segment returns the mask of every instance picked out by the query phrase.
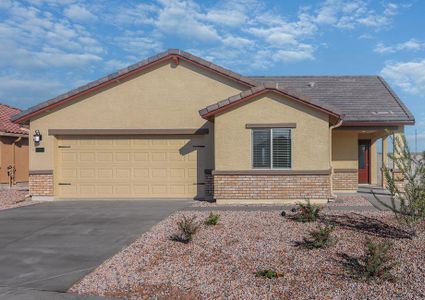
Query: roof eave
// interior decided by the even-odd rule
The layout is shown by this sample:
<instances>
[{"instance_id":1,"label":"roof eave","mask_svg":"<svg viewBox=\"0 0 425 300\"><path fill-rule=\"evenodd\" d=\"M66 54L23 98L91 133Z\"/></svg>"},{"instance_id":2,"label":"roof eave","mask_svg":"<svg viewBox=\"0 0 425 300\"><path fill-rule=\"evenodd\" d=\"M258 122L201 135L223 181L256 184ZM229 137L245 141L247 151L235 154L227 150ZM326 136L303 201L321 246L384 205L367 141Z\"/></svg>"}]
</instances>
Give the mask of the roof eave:
<instances>
[{"instance_id":1,"label":"roof eave","mask_svg":"<svg viewBox=\"0 0 425 300\"><path fill-rule=\"evenodd\" d=\"M343 126L392 126L413 125L415 124L415 120L384 120L380 121L343 121L342 127Z\"/></svg>"}]
</instances>

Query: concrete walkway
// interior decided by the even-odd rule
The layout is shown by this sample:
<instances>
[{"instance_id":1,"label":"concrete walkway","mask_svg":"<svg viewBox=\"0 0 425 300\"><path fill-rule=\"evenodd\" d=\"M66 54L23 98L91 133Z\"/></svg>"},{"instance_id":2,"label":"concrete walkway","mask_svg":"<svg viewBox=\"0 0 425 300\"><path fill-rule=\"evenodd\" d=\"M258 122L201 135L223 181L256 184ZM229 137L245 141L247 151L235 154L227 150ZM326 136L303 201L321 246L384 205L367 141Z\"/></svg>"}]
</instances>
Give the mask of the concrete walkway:
<instances>
[{"instance_id":1,"label":"concrete walkway","mask_svg":"<svg viewBox=\"0 0 425 300\"><path fill-rule=\"evenodd\" d=\"M389 211L393 207L391 195L388 191L384 189L379 187L369 186L360 186L357 194L367 199L373 206L379 210L384 211ZM399 203L395 201L394 205L398 208L399 207Z\"/></svg>"},{"instance_id":2,"label":"concrete walkway","mask_svg":"<svg viewBox=\"0 0 425 300\"><path fill-rule=\"evenodd\" d=\"M155 224L177 210L191 205L194 201L184 200L150 200L130 201L117 199L113 201L88 201L84 200L72 201L57 201L0 211L0 299L82 299L86 297L63 294L76 282L90 272L108 258L130 244L143 233L147 231Z\"/></svg>"}]
</instances>

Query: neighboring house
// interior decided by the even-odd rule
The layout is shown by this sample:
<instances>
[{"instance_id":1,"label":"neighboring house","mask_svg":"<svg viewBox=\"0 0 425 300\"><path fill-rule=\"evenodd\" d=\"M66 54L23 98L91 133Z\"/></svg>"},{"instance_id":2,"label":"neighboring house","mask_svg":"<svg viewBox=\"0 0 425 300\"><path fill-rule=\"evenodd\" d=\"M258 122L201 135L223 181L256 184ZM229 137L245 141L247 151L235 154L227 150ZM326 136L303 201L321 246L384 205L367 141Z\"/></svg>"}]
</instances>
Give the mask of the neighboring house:
<instances>
[{"instance_id":1,"label":"neighboring house","mask_svg":"<svg viewBox=\"0 0 425 300\"><path fill-rule=\"evenodd\" d=\"M21 112L21 110L4 104L0 104L0 184L13 184L23 182L28 182L28 157L29 153L28 146L28 129L12 122L11 117Z\"/></svg>"},{"instance_id":2,"label":"neighboring house","mask_svg":"<svg viewBox=\"0 0 425 300\"><path fill-rule=\"evenodd\" d=\"M15 122L30 125L31 135L40 132L42 141L30 146L30 192L34 197L83 198L214 198L221 202L275 202L305 199L325 201L333 196L333 192L356 191L359 183L377 184L377 143L381 137L385 153L388 130L397 134L402 133L405 125L414 123L414 117L382 78L377 76L320 76L244 77L181 50L169 50L26 110L14 117Z\"/></svg>"}]
</instances>

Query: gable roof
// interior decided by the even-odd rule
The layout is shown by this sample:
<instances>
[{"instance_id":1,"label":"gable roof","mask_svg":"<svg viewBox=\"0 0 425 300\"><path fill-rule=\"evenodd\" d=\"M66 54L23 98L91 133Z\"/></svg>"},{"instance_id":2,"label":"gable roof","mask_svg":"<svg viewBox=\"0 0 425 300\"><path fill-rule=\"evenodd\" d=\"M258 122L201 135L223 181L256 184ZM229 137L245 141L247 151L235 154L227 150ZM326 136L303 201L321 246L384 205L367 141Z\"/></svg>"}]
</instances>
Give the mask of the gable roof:
<instances>
[{"instance_id":1,"label":"gable roof","mask_svg":"<svg viewBox=\"0 0 425 300\"><path fill-rule=\"evenodd\" d=\"M296 91L311 98L336 107L344 116L344 124L365 123L373 122L380 123L393 123L410 124L414 123L414 117L407 107L403 103L382 77L378 76L254 76L250 78L258 82L258 84L271 83L276 84L280 87Z\"/></svg>"},{"instance_id":2,"label":"gable roof","mask_svg":"<svg viewBox=\"0 0 425 300\"><path fill-rule=\"evenodd\" d=\"M23 128L19 125L11 121L11 117L21 112L21 110L17 108L4 104L0 104L0 135L8 134L17 135L28 135L28 131Z\"/></svg>"},{"instance_id":3,"label":"gable roof","mask_svg":"<svg viewBox=\"0 0 425 300\"><path fill-rule=\"evenodd\" d=\"M344 125L393 124L414 124L414 116L384 80L378 76L243 76L227 69L221 67L187 52L176 49L171 49L141 61L135 64L41 103L17 114L11 120L17 123L24 123L33 117L76 100L82 96L96 91L134 75L152 66L171 59L177 64L182 60L213 72L246 86L249 94L249 89L258 86L259 88L267 86L275 91L297 99L303 102L334 113L338 111L338 115L343 116ZM216 105L223 105L224 102L244 97L244 92L207 107L207 111Z\"/></svg>"},{"instance_id":4,"label":"gable roof","mask_svg":"<svg viewBox=\"0 0 425 300\"><path fill-rule=\"evenodd\" d=\"M44 112L65 104L71 101L76 100L81 96L93 92L97 91L109 85L139 73L147 68L171 59L178 65L180 59L221 75L248 87L256 86L257 82L232 71L219 66L187 52L176 49L169 49L169 50L143 60L125 68L72 90L51 99L29 108L13 117L13 121L19 123L27 121L31 118Z\"/></svg>"},{"instance_id":5,"label":"gable roof","mask_svg":"<svg viewBox=\"0 0 425 300\"><path fill-rule=\"evenodd\" d=\"M216 114L227 110L237 105L244 103L257 96L270 92L284 96L292 100L326 113L337 118L341 118L341 112L335 107L326 103L302 95L296 91L291 91L287 89L280 88L278 84L272 82L268 82L256 86L250 89L206 107L198 112L203 118L208 119Z\"/></svg>"}]
</instances>

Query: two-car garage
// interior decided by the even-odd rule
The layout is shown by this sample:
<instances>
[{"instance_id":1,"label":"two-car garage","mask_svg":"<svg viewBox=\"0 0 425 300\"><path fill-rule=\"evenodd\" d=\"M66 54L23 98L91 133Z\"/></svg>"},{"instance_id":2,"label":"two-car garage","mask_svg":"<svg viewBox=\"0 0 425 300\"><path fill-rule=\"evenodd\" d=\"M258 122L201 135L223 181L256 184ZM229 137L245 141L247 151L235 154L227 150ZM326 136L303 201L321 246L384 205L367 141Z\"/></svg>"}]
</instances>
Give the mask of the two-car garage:
<instances>
[{"instance_id":1,"label":"two-car garage","mask_svg":"<svg viewBox=\"0 0 425 300\"><path fill-rule=\"evenodd\" d=\"M56 136L57 145L55 159L55 194L60 198L176 198L188 198L203 197L202 177L198 176L204 172L199 171L201 158L204 148L202 136L109 136L68 136Z\"/></svg>"}]
</instances>

